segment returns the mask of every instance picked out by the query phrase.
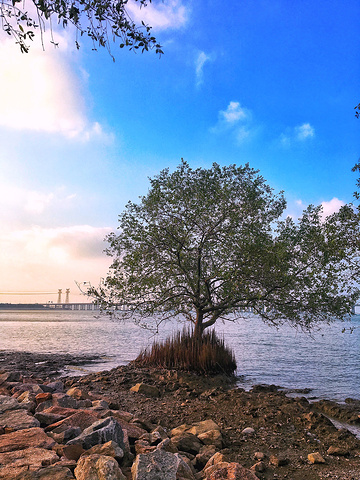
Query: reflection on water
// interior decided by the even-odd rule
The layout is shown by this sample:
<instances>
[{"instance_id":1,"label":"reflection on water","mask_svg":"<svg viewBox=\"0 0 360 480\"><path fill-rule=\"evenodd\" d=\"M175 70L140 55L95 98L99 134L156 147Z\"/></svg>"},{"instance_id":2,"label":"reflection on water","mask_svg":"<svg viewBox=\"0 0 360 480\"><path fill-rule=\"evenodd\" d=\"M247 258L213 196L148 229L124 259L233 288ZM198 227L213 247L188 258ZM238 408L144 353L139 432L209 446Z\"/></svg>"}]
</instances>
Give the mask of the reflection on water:
<instances>
[{"instance_id":1,"label":"reflection on water","mask_svg":"<svg viewBox=\"0 0 360 480\"><path fill-rule=\"evenodd\" d=\"M329 326L325 325L319 332L315 332L312 337L289 327L284 326L277 330L264 324L256 317L218 324L217 331L235 351L238 367L238 374L243 376L243 386L248 387L257 383L275 384L288 388L313 388L312 394L342 401L347 397L360 398L360 316L354 316L350 325L357 327L351 335L348 331L341 333L344 324L337 322ZM91 367L93 370L108 369L121 364L126 364L137 356L141 348L149 347L154 339L152 333L137 326L130 320L113 319L90 312L55 311L0 311L0 348L4 350L80 354L96 354L104 357L102 364ZM157 338L164 338L183 326L175 322L169 322L163 325Z\"/></svg>"}]
</instances>

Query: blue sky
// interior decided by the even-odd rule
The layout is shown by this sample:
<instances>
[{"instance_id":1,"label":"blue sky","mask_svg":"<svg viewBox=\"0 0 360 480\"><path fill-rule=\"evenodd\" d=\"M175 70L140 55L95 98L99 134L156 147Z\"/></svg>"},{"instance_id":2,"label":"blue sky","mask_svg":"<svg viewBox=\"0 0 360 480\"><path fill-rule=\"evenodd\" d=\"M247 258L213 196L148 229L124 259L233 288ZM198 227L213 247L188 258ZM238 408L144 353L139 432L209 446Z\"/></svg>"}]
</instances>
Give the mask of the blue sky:
<instances>
[{"instance_id":1,"label":"blue sky","mask_svg":"<svg viewBox=\"0 0 360 480\"><path fill-rule=\"evenodd\" d=\"M259 170L276 191L283 189L288 200L288 213L297 218L309 203L323 204L326 212L335 211L341 204L352 201L356 177L350 170L360 156L360 120L355 119L353 107L360 101L360 44L359 39L360 5L358 1L255 0L251 1L189 0L153 0L152 5L139 11L129 4L133 18L141 16L150 24L165 53L160 59L155 53L135 54L112 45L115 64L105 50L94 52L85 39L79 52L75 49L73 31L55 30L60 47L55 50L48 43L44 52L37 42L27 55L21 54L4 33L0 38L0 85L3 92L0 112L0 301L44 301L56 299L50 296L17 297L3 292L34 291L55 292L59 288L71 288L72 300L78 300L74 280L96 283L107 271L109 260L102 252L104 235L117 227L117 217L127 202L147 192L149 178L165 167L176 168L182 157L193 167L209 167L214 162L224 165L248 163Z\"/></svg>"}]
</instances>

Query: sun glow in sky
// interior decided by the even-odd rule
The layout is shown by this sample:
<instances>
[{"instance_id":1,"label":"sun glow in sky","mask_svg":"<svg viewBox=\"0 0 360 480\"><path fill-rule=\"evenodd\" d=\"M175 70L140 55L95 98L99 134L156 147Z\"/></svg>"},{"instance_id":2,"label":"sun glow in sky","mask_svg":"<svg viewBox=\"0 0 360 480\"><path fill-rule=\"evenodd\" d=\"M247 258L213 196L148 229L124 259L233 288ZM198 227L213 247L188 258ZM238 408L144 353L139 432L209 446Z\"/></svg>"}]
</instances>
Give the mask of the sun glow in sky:
<instances>
[{"instance_id":1,"label":"sun glow in sky","mask_svg":"<svg viewBox=\"0 0 360 480\"><path fill-rule=\"evenodd\" d=\"M160 59L154 53L136 54L112 45L115 64L105 50L94 52L86 38L79 51L75 50L73 32L57 30L58 50L47 44L44 52L38 42L32 46L29 54L22 54L5 33L0 35L0 89L0 292L71 290L71 301L79 301L74 281L97 283L106 274L110 261L103 252L105 235L117 227L117 217L127 202L147 193L149 178L165 167L176 168L182 156L192 167L249 163L258 169L276 191L283 190L288 201L288 213L297 218L308 204L323 204L326 214L353 200L356 176L350 171L360 155L360 121L354 117L354 107L360 100L360 44L359 40L360 4L357 0L342 1L262 0L225 2L218 0L153 0L152 5L140 10L145 22L150 24L165 53ZM1 294L0 302L56 301L56 297L43 296L27 298ZM134 19L140 14L136 6L129 6Z\"/></svg>"}]
</instances>

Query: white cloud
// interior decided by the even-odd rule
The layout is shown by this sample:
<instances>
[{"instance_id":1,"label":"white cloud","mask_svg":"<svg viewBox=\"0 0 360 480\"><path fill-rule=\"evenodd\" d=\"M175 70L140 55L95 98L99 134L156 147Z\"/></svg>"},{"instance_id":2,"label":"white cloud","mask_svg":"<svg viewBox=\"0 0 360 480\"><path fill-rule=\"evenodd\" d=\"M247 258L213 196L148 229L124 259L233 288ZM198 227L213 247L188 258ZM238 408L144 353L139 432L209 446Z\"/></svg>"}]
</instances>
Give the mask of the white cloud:
<instances>
[{"instance_id":1,"label":"white cloud","mask_svg":"<svg viewBox=\"0 0 360 480\"><path fill-rule=\"evenodd\" d=\"M315 136L315 129L308 123L304 123L304 124L297 126L293 128L288 128L285 132L281 134L279 140L281 145L286 148L291 146L292 144L296 142L298 143L307 141Z\"/></svg>"},{"instance_id":2,"label":"white cloud","mask_svg":"<svg viewBox=\"0 0 360 480\"><path fill-rule=\"evenodd\" d=\"M222 119L228 124L232 125L239 122L240 120L244 120L248 118L248 114L247 110L242 107L241 106L239 102L231 101L225 111L220 111L219 115L221 119Z\"/></svg>"},{"instance_id":3,"label":"white cloud","mask_svg":"<svg viewBox=\"0 0 360 480\"><path fill-rule=\"evenodd\" d=\"M297 127L295 127L295 130L296 138L301 141L311 138L315 136L315 132L313 127L308 123L305 123Z\"/></svg>"},{"instance_id":4,"label":"white cloud","mask_svg":"<svg viewBox=\"0 0 360 480\"><path fill-rule=\"evenodd\" d=\"M300 199L296 200L291 200L288 204L285 214L285 216L289 216L295 220L299 219L302 215L304 210L309 206ZM341 207L346 204L342 201L335 197L328 201L323 201L321 204L323 210L322 211L321 218L324 219L328 216L338 211Z\"/></svg>"},{"instance_id":5,"label":"white cloud","mask_svg":"<svg viewBox=\"0 0 360 480\"><path fill-rule=\"evenodd\" d=\"M140 23L141 21L157 30L175 29L180 28L185 25L188 19L189 11L181 2L181 0L165 0L156 2L150 3L145 7L140 8L139 2L130 1L126 8L132 18L136 23Z\"/></svg>"},{"instance_id":6,"label":"white cloud","mask_svg":"<svg viewBox=\"0 0 360 480\"><path fill-rule=\"evenodd\" d=\"M82 94L80 80L74 73L66 56L67 48L66 36L62 36L59 40L61 51L54 49L50 44L44 52L38 42L31 46L29 53L23 55L12 39L0 42L0 88L3 93L0 105L0 127L4 127L17 130L27 130L59 134L69 138L88 140L95 136L101 136L103 133L100 125L96 123L92 124L87 118L85 100Z\"/></svg>"},{"instance_id":7,"label":"white cloud","mask_svg":"<svg viewBox=\"0 0 360 480\"><path fill-rule=\"evenodd\" d=\"M210 132L218 134L228 131L232 132L238 144L240 144L253 137L257 130L252 125L252 115L250 110L240 105L240 102L234 101L230 101L226 109L227 110L220 110L218 116L218 122L215 127L211 128Z\"/></svg>"},{"instance_id":8,"label":"white cloud","mask_svg":"<svg viewBox=\"0 0 360 480\"><path fill-rule=\"evenodd\" d=\"M195 60L195 64L196 82L196 86L199 87L203 82L204 81L203 76L203 72L204 66L208 61L212 61L213 57L210 55L205 54L205 52L201 51L197 56Z\"/></svg>"},{"instance_id":9,"label":"white cloud","mask_svg":"<svg viewBox=\"0 0 360 480\"><path fill-rule=\"evenodd\" d=\"M335 197L329 201L323 201L321 204L323 208L323 212L322 214L323 218L325 218L330 215L336 212L338 212L341 207L345 205L345 203L337 198Z\"/></svg>"}]
</instances>

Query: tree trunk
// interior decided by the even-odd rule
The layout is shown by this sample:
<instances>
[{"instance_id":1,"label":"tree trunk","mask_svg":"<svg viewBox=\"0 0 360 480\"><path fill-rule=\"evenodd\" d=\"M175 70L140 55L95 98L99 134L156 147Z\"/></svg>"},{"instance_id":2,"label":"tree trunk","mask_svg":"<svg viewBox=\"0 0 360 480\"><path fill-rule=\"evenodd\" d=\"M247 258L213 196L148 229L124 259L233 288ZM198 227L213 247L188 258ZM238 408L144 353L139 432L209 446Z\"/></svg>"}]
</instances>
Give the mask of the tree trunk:
<instances>
[{"instance_id":1,"label":"tree trunk","mask_svg":"<svg viewBox=\"0 0 360 480\"><path fill-rule=\"evenodd\" d=\"M198 310L196 316L196 318L194 330L194 336L198 338L199 339L201 339L204 329L203 324L203 312Z\"/></svg>"}]
</instances>

